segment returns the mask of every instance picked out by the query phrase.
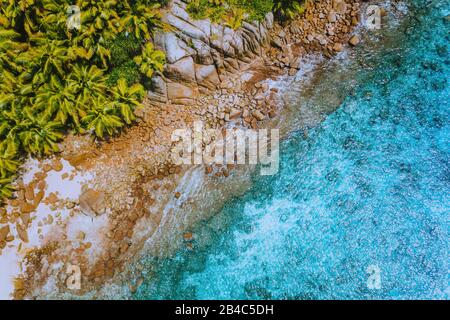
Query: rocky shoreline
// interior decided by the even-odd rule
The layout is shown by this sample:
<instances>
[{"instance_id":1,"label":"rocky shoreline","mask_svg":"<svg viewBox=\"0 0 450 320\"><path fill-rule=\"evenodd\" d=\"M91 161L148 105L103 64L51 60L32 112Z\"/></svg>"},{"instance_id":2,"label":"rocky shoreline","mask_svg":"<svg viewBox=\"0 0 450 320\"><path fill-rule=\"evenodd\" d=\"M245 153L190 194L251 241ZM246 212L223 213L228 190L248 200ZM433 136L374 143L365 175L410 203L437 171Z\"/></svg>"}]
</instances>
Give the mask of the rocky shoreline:
<instances>
[{"instance_id":1,"label":"rocky shoreline","mask_svg":"<svg viewBox=\"0 0 450 320\"><path fill-rule=\"evenodd\" d=\"M302 67L302 58L311 55L322 55L328 59L344 50L345 46L358 46L359 38L353 32L360 20L360 0L329 0L313 3L302 17L284 26L277 24L270 15L262 23L245 23L242 29L235 31L204 21L191 21L184 10L185 2L172 1L166 20L176 30L156 37L155 42L168 55L168 65L164 73L153 77L153 89L146 99L144 108L139 111L138 123L119 136L103 143L93 142L88 136L70 136L61 146L62 153L55 158L38 161L29 161L24 167L24 173L16 199L10 200L0 213L0 262L17 264L17 268L5 273L9 277L14 277L13 298L18 299L40 297L51 288L54 295L82 296L90 292L94 298L98 287L106 283L121 282L121 274L135 257L162 228L174 205L181 208L195 202L180 191L179 184L191 168L173 165L170 158L172 132L177 129L190 127L194 121L202 121L211 128L224 128L230 125L251 128L270 127L270 119L276 119L284 105L277 88L270 86L268 80L284 76L294 76ZM79 266L83 278L81 288L75 291L67 289L67 264ZM206 166L201 173L220 181L232 174L235 166ZM166 240L177 242L189 241L192 236L187 230L179 230L178 238ZM161 247L161 243L155 241L154 254L167 254ZM139 282L130 287L131 292L137 289Z\"/></svg>"}]
</instances>

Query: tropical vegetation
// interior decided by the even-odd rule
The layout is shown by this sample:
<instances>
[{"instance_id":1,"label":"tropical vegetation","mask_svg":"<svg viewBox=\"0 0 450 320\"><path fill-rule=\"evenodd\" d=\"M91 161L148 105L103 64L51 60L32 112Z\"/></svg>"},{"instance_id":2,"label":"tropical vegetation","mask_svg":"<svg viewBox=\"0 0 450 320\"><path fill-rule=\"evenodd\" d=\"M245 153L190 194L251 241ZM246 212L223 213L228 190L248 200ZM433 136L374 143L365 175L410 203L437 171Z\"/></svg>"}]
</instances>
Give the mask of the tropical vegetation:
<instances>
[{"instance_id":1,"label":"tropical vegetation","mask_svg":"<svg viewBox=\"0 0 450 320\"><path fill-rule=\"evenodd\" d=\"M256 20L260 21L264 19L267 13L272 11L279 20L286 20L294 18L295 16L304 12L308 2L313 0L190 0L187 8L192 17L199 19L208 18L215 22L221 22L233 29L239 28L244 20Z\"/></svg>"},{"instance_id":2,"label":"tropical vegetation","mask_svg":"<svg viewBox=\"0 0 450 320\"><path fill-rule=\"evenodd\" d=\"M156 29L164 27L160 15L160 7L166 0L7 0L0 0L0 200L13 194L12 183L22 161L26 155L41 157L58 152L58 144L69 130L91 134L100 140L116 133L122 128L135 120L134 110L139 107L144 96L144 88L140 83L143 78L149 77L156 71L162 71L165 61L164 54L153 47L149 41Z\"/></svg>"}]
</instances>

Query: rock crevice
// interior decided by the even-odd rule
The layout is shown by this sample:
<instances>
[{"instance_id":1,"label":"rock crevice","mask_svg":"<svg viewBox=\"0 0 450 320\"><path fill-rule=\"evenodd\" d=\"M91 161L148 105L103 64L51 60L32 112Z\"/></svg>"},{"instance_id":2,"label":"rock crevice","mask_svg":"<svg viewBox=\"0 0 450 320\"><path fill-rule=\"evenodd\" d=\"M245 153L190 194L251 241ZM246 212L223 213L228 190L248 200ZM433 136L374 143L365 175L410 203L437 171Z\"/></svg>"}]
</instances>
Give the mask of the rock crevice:
<instances>
[{"instance_id":1,"label":"rock crevice","mask_svg":"<svg viewBox=\"0 0 450 320\"><path fill-rule=\"evenodd\" d=\"M150 100L161 103L188 104L197 98L199 94L209 91L218 89L221 83L225 81L231 76L243 70L255 57L263 52L262 48L270 43L268 34L273 27L273 14L269 13L263 22L244 22L242 27L237 30L213 23L209 20L192 20L186 10L186 2L179 0L173 0L169 8L169 13L164 16L164 20L170 27L172 31L157 34L154 40L156 47L166 53L167 64L163 72L155 75L152 79L152 89L149 93Z\"/></svg>"}]
</instances>

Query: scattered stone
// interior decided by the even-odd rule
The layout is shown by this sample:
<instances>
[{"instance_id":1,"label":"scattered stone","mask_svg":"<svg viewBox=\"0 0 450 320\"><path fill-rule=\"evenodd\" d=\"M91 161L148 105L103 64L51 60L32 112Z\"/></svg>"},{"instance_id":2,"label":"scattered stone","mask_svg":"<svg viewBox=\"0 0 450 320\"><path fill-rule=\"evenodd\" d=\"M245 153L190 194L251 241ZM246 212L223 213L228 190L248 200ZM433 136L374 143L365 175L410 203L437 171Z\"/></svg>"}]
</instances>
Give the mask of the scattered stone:
<instances>
[{"instance_id":1,"label":"scattered stone","mask_svg":"<svg viewBox=\"0 0 450 320\"><path fill-rule=\"evenodd\" d=\"M28 226L29 222L31 221L30 218L30 214L28 213L22 213L20 217L21 217L22 222L24 226Z\"/></svg>"},{"instance_id":2,"label":"scattered stone","mask_svg":"<svg viewBox=\"0 0 450 320\"><path fill-rule=\"evenodd\" d=\"M353 46L357 46L360 42L360 40L358 36L356 35L355 35L351 37L349 41L349 44Z\"/></svg>"},{"instance_id":3,"label":"scattered stone","mask_svg":"<svg viewBox=\"0 0 450 320\"><path fill-rule=\"evenodd\" d=\"M7 225L0 228L0 241L5 241L10 231L10 229L9 225Z\"/></svg>"},{"instance_id":4,"label":"scattered stone","mask_svg":"<svg viewBox=\"0 0 450 320\"><path fill-rule=\"evenodd\" d=\"M53 170L57 171L58 172L62 170L63 169L63 165L59 159L58 159L54 161L53 160L52 166Z\"/></svg>"},{"instance_id":5,"label":"scattered stone","mask_svg":"<svg viewBox=\"0 0 450 320\"><path fill-rule=\"evenodd\" d=\"M25 228L23 227L18 223L17 222L16 227L17 233L19 237L23 242L28 243L29 241L28 234Z\"/></svg>"},{"instance_id":6,"label":"scattered stone","mask_svg":"<svg viewBox=\"0 0 450 320\"><path fill-rule=\"evenodd\" d=\"M77 240L83 241L84 239L85 241L86 235L83 231L82 231L80 231L77 236Z\"/></svg>"},{"instance_id":7,"label":"scattered stone","mask_svg":"<svg viewBox=\"0 0 450 320\"><path fill-rule=\"evenodd\" d=\"M48 202L50 204L56 204L54 203L58 202L58 198L56 194L52 192L52 194L51 192L47 198L46 197L46 202Z\"/></svg>"},{"instance_id":8,"label":"scattered stone","mask_svg":"<svg viewBox=\"0 0 450 320\"><path fill-rule=\"evenodd\" d=\"M334 8L336 11L338 13L342 15L346 13L347 9L347 4L342 0L335 0L334 3Z\"/></svg>"},{"instance_id":9,"label":"scattered stone","mask_svg":"<svg viewBox=\"0 0 450 320\"><path fill-rule=\"evenodd\" d=\"M36 207L34 205L27 203L22 203L20 206L21 213L30 213L34 211Z\"/></svg>"},{"instance_id":10,"label":"scattered stone","mask_svg":"<svg viewBox=\"0 0 450 320\"><path fill-rule=\"evenodd\" d=\"M42 191L43 190L45 190L46 186L46 181L42 180L38 182L37 187L38 189Z\"/></svg>"},{"instance_id":11,"label":"scattered stone","mask_svg":"<svg viewBox=\"0 0 450 320\"><path fill-rule=\"evenodd\" d=\"M275 110L270 110L268 114L269 117L271 118L275 118L277 114Z\"/></svg>"},{"instance_id":12,"label":"scattered stone","mask_svg":"<svg viewBox=\"0 0 450 320\"><path fill-rule=\"evenodd\" d=\"M183 235L183 239L186 241L191 241L193 238L193 234L190 232L185 232Z\"/></svg>"},{"instance_id":13,"label":"scattered stone","mask_svg":"<svg viewBox=\"0 0 450 320\"><path fill-rule=\"evenodd\" d=\"M38 206L44 197L45 196L45 192L41 190L42 191L39 191L36 195L34 199L33 205L36 207Z\"/></svg>"},{"instance_id":14,"label":"scattered stone","mask_svg":"<svg viewBox=\"0 0 450 320\"><path fill-rule=\"evenodd\" d=\"M343 45L340 43L335 43L333 46L333 50L337 52L341 52L343 49Z\"/></svg>"},{"instance_id":15,"label":"scattered stone","mask_svg":"<svg viewBox=\"0 0 450 320\"><path fill-rule=\"evenodd\" d=\"M261 121L265 119L264 113L263 115L259 110L255 110L252 114L254 118L255 118L259 121Z\"/></svg>"},{"instance_id":16,"label":"scattered stone","mask_svg":"<svg viewBox=\"0 0 450 320\"><path fill-rule=\"evenodd\" d=\"M88 189L80 195L79 199L79 203L80 209L84 212L88 214L100 214L103 208L105 196L103 192L99 192L95 190L91 189Z\"/></svg>"},{"instance_id":17,"label":"scattered stone","mask_svg":"<svg viewBox=\"0 0 450 320\"><path fill-rule=\"evenodd\" d=\"M331 11L328 15L328 21L329 23L333 23L337 21L336 13L333 11Z\"/></svg>"},{"instance_id":18,"label":"scattered stone","mask_svg":"<svg viewBox=\"0 0 450 320\"><path fill-rule=\"evenodd\" d=\"M175 198L178 199L181 197L181 193L180 192L176 192L175 194Z\"/></svg>"},{"instance_id":19,"label":"scattered stone","mask_svg":"<svg viewBox=\"0 0 450 320\"><path fill-rule=\"evenodd\" d=\"M235 119L240 117L242 113L242 111L238 109L234 108L233 107L230 111L229 116L230 119Z\"/></svg>"}]
</instances>

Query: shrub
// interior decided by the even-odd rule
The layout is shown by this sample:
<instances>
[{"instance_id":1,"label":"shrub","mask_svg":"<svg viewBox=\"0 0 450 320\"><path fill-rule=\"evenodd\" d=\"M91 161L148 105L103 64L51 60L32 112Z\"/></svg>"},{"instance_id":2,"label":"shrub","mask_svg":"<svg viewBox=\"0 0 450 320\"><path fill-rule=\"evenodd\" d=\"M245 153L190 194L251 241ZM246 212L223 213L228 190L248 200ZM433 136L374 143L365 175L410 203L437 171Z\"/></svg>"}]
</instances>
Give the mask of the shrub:
<instances>
[{"instance_id":1,"label":"shrub","mask_svg":"<svg viewBox=\"0 0 450 320\"><path fill-rule=\"evenodd\" d=\"M132 85L141 81L141 73L139 70L139 68L133 60L129 60L117 67L114 67L108 77L106 84L111 87L116 85L119 79L125 79L128 85Z\"/></svg>"},{"instance_id":2,"label":"shrub","mask_svg":"<svg viewBox=\"0 0 450 320\"><path fill-rule=\"evenodd\" d=\"M115 67L120 66L129 61L139 53L141 49L141 43L133 34L126 35L126 33L121 33L120 35L113 39L107 42L107 47L110 51L111 55L111 65Z\"/></svg>"},{"instance_id":3,"label":"shrub","mask_svg":"<svg viewBox=\"0 0 450 320\"><path fill-rule=\"evenodd\" d=\"M303 13L305 9L304 3L308 0L190 0L187 7L188 11L194 19L201 19L208 18L215 22L223 22L234 29L240 27L243 19L262 21L269 12L273 11L276 17L281 20L293 19L296 15Z\"/></svg>"}]
</instances>

